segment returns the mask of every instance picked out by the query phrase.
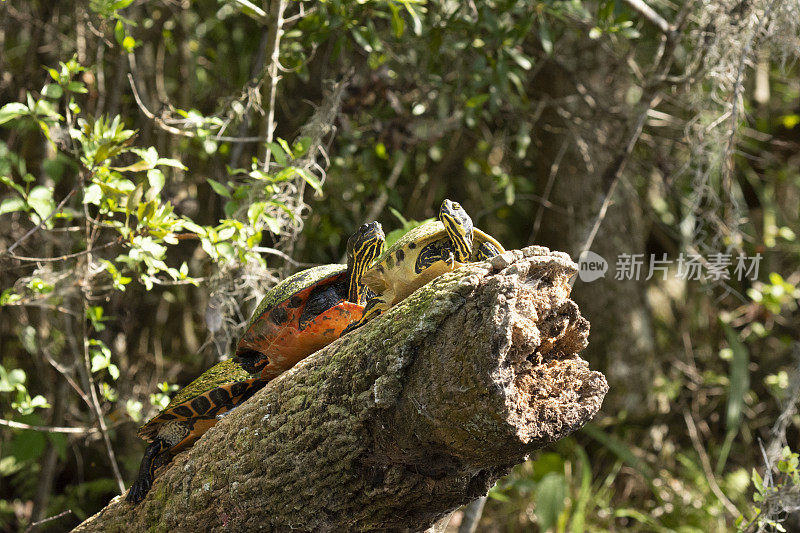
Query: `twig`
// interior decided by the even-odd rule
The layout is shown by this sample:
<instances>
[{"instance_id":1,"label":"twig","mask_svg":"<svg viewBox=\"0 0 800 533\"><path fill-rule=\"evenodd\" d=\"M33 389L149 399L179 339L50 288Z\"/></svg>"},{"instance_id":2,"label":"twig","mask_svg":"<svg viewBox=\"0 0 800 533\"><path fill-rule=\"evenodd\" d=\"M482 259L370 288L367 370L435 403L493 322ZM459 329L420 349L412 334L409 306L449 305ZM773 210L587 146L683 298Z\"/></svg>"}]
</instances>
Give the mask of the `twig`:
<instances>
[{"instance_id":1,"label":"twig","mask_svg":"<svg viewBox=\"0 0 800 533\"><path fill-rule=\"evenodd\" d=\"M121 237L115 240L93 248L90 250L83 250L83 251L51 258L43 257L30 257L17 255L12 253L10 254L11 258L23 261L40 262L56 262L74 258L88 254L98 250L104 249L121 243L123 239Z\"/></svg>"},{"instance_id":2,"label":"twig","mask_svg":"<svg viewBox=\"0 0 800 533\"><path fill-rule=\"evenodd\" d=\"M0 256L7 254L9 254L23 242L39 230L53 215L61 210L69 199L76 193L83 180L73 187L73 188L52 211L33 228L32 228L19 239L3 252L0 252Z\"/></svg>"},{"instance_id":3,"label":"twig","mask_svg":"<svg viewBox=\"0 0 800 533\"><path fill-rule=\"evenodd\" d=\"M80 397L88 407L92 407L87 395L85 393L72 378L66 368L58 362L50 355L49 351L45 349L42 352L49 364L60 373L67 382Z\"/></svg>"},{"instance_id":4,"label":"twig","mask_svg":"<svg viewBox=\"0 0 800 533\"><path fill-rule=\"evenodd\" d=\"M650 22L656 26L663 34L668 34L675 30L670 24L647 4L642 0L624 0L624 2Z\"/></svg>"},{"instance_id":5,"label":"twig","mask_svg":"<svg viewBox=\"0 0 800 533\"><path fill-rule=\"evenodd\" d=\"M185 130L169 125L161 118L157 116L148 109L141 98L132 74L128 72L128 77L134 98L141 112L157 126L164 131L177 135L189 138L196 138L200 136L196 132ZM220 142L243 143L258 143L263 142L267 139L259 136L253 137L209 136L215 140ZM134 68L132 63L132 70Z\"/></svg>"},{"instance_id":6,"label":"twig","mask_svg":"<svg viewBox=\"0 0 800 533\"><path fill-rule=\"evenodd\" d=\"M95 433L99 430L96 428L72 427L42 426L25 424L4 419L0 419L0 425L18 429L31 430L52 433L81 434L88 434Z\"/></svg>"},{"instance_id":7,"label":"twig","mask_svg":"<svg viewBox=\"0 0 800 533\"><path fill-rule=\"evenodd\" d=\"M367 221L371 221L375 219L385 206L388 199L388 190L394 187L398 180L408 158L407 152L400 152L400 153L387 181L386 180L385 186L369 211L365 219Z\"/></svg>"},{"instance_id":8,"label":"twig","mask_svg":"<svg viewBox=\"0 0 800 533\"><path fill-rule=\"evenodd\" d=\"M727 497L720 488L713 473L708 456L700 440L696 425L690 413L684 409L683 413L693 446L700 459L702 466L710 487L712 491L728 512L737 517L741 513L732 502Z\"/></svg>"},{"instance_id":9,"label":"twig","mask_svg":"<svg viewBox=\"0 0 800 533\"><path fill-rule=\"evenodd\" d=\"M266 253L280 257L286 261L294 266L299 267L305 267L314 266L317 264L311 263L305 263L299 262L295 260L290 256L282 251L274 248L268 247L263 247L258 246L251 248L252 251L260 253Z\"/></svg>"},{"instance_id":10,"label":"twig","mask_svg":"<svg viewBox=\"0 0 800 533\"><path fill-rule=\"evenodd\" d=\"M125 488L111 443L101 406L98 399L95 381L91 369L87 321L84 317L88 316L88 283L85 283L81 296L82 310L82 316L80 320L83 345L82 348L83 364L93 409L96 416L110 462L120 493L124 492ZM85 225L85 234L87 249L93 249L92 229L88 215L88 207L84 203ZM92 261L91 253L89 253L86 265L90 265ZM85 266L86 273L88 277L88 266Z\"/></svg>"},{"instance_id":11,"label":"twig","mask_svg":"<svg viewBox=\"0 0 800 533\"><path fill-rule=\"evenodd\" d=\"M267 45L269 41L269 36L267 32L264 32L260 40L256 54L254 55L253 62L251 66L250 83L252 85L258 80L263 69L263 65L266 57ZM253 107L251 103L253 99L250 93L250 86L247 87L248 94L247 105L242 115L238 132L239 136L244 136L250 125L250 117ZM230 163L231 168L237 168L239 160L244 148L243 144L235 144L232 148L230 154Z\"/></svg>"},{"instance_id":12,"label":"twig","mask_svg":"<svg viewBox=\"0 0 800 533\"><path fill-rule=\"evenodd\" d=\"M550 170L549 178L542 196L543 201L539 206L530 236L529 235L528 243L533 243L540 226L544 213L546 207L544 202L548 202L548 199L562 160L569 145L568 140L565 139L555 158Z\"/></svg>"},{"instance_id":13,"label":"twig","mask_svg":"<svg viewBox=\"0 0 800 533\"><path fill-rule=\"evenodd\" d=\"M58 514L32 523L26 528L25 533L31 532L34 528L44 524L58 519L70 514L74 514L72 510L68 508L68 510L62 512Z\"/></svg>"},{"instance_id":14,"label":"twig","mask_svg":"<svg viewBox=\"0 0 800 533\"><path fill-rule=\"evenodd\" d=\"M78 317L77 313L67 308L62 306L43 303L33 300L27 299L29 300L22 300L14 302L10 302L3 305L9 306L30 307L36 307L42 309L47 309Z\"/></svg>"},{"instance_id":15,"label":"twig","mask_svg":"<svg viewBox=\"0 0 800 533\"><path fill-rule=\"evenodd\" d=\"M317 6L312 7L306 10L303 3L299 3L300 8L300 12L284 19L284 24L289 24L294 22L300 19L317 11Z\"/></svg>"},{"instance_id":16,"label":"twig","mask_svg":"<svg viewBox=\"0 0 800 533\"><path fill-rule=\"evenodd\" d=\"M617 185L624 169L641 135L649 110L656 106L660 100L660 96L655 96L650 101L644 110L640 114L636 124L623 153L617 156L617 157L606 170L602 181L606 183L611 181L594 224L590 233L581 249L581 253L589 250L606 215L607 210L610 204ZM576 278L571 281L574 283Z\"/></svg>"},{"instance_id":17,"label":"twig","mask_svg":"<svg viewBox=\"0 0 800 533\"><path fill-rule=\"evenodd\" d=\"M268 170L271 157L271 150L268 145L273 139L275 124L275 103L279 78L279 70L280 42L283 34L284 14L287 4L287 0L272 0L270 7L270 13L273 17L272 24L269 29L270 41L268 73L270 83L261 90L268 89L267 99L268 103L267 116L261 136L266 138L265 152L263 166L264 170Z\"/></svg>"},{"instance_id":18,"label":"twig","mask_svg":"<svg viewBox=\"0 0 800 533\"><path fill-rule=\"evenodd\" d=\"M244 12L244 13L260 23L266 25L268 22L268 15L265 11L248 0L230 0L234 3L239 4L244 7L250 10L252 12Z\"/></svg>"}]
</instances>

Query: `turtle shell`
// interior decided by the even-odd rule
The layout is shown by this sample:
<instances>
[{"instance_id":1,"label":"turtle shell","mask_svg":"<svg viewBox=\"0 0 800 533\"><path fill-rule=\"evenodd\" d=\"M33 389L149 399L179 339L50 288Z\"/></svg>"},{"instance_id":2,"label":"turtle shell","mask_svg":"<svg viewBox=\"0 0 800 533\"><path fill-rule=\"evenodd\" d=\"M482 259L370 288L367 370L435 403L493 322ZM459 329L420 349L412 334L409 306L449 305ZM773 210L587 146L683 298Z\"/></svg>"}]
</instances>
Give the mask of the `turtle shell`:
<instances>
[{"instance_id":1,"label":"turtle shell","mask_svg":"<svg viewBox=\"0 0 800 533\"><path fill-rule=\"evenodd\" d=\"M300 360L337 339L347 325L362 318L363 306L347 301L348 275L346 265L333 264L319 266L299 272L278 284L265 296L252 316L247 329L237 346L237 358L251 373L262 367L261 376L270 379L290 368Z\"/></svg>"},{"instance_id":2,"label":"turtle shell","mask_svg":"<svg viewBox=\"0 0 800 533\"><path fill-rule=\"evenodd\" d=\"M403 285L408 284L411 291L443 273L452 270L453 266L447 266L442 263L437 263L437 267L432 270L427 270L428 261L419 255L433 252L438 255L439 251L434 244L431 248L428 245L437 241L448 239L444 224L438 220L431 220L411 229L375 260L372 266L363 275L362 280L370 290L380 293L387 288L387 276L404 278ZM495 239L477 228L473 229L473 257L480 245L485 242L492 244L502 253L505 249ZM406 296L396 295L401 299Z\"/></svg>"},{"instance_id":3,"label":"turtle shell","mask_svg":"<svg viewBox=\"0 0 800 533\"><path fill-rule=\"evenodd\" d=\"M485 233L477 228L473 228L473 256L479 247L482 243L489 243L495 246L500 253L504 253L506 251L502 245L498 241L488 234Z\"/></svg>"},{"instance_id":4,"label":"turtle shell","mask_svg":"<svg viewBox=\"0 0 800 533\"><path fill-rule=\"evenodd\" d=\"M139 437L148 441L153 439L162 425L170 421L183 421L194 422L204 417L210 422L209 427L216 422L215 416L227 410L232 403L247 391L259 377L246 371L240 364L233 360L226 360L216 364L178 392L164 409L142 426L137 433ZM193 431L202 435L201 428L189 423Z\"/></svg>"},{"instance_id":5,"label":"turtle shell","mask_svg":"<svg viewBox=\"0 0 800 533\"><path fill-rule=\"evenodd\" d=\"M270 290L263 298L254 312L248 325L248 329L267 312L302 292L317 284L324 283L346 272L346 265L340 264L329 264L310 268L299 272L283 280Z\"/></svg>"}]
</instances>

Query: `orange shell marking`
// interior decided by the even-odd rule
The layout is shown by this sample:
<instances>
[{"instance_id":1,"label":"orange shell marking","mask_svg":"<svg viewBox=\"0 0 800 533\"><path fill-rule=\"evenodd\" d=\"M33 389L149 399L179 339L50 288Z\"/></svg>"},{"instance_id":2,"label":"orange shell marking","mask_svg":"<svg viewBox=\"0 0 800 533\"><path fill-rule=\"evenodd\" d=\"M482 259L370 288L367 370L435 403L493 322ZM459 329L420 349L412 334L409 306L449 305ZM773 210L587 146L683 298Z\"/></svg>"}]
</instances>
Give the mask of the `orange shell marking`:
<instances>
[{"instance_id":1,"label":"orange shell marking","mask_svg":"<svg viewBox=\"0 0 800 533\"><path fill-rule=\"evenodd\" d=\"M269 364L262 370L261 377L272 379L290 368L301 360L339 338L342 332L351 322L359 320L363 313L364 306L347 301L342 301L319 315L309 322L301 330L299 320L305 305L293 307L286 301L271 309L265 311L256 319L240 341L236 351L254 350L260 352L269 359ZM305 304L311 289L309 288L297 294Z\"/></svg>"}]
</instances>

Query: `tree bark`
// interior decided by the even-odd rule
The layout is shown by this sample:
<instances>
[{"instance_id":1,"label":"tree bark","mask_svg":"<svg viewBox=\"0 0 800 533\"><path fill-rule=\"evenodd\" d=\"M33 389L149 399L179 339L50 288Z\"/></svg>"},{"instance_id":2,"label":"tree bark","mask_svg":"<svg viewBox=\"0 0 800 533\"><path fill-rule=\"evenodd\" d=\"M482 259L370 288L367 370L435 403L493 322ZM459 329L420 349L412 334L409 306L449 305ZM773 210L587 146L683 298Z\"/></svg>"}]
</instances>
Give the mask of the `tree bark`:
<instances>
[{"instance_id":1,"label":"tree bark","mask_svg":"<svg viewBox=\"0 0 800 533\"><path fill-rule=\"evenodd\" d=\"M495 257L491 262L471 264L434 280L384 315L311 356L278 378L216 425L189 451L181 454L160 473L146 499L134 507L118 496L104 509L77 527L76 531L303 530L423 530L454 509L485 494L495 481L534 451L575 431L596 414L608 389L605 378L577 355L587 344L589 325L569 297L569 279L577 269L566 254L531 246Z\"/></svg>"}]
</instances>

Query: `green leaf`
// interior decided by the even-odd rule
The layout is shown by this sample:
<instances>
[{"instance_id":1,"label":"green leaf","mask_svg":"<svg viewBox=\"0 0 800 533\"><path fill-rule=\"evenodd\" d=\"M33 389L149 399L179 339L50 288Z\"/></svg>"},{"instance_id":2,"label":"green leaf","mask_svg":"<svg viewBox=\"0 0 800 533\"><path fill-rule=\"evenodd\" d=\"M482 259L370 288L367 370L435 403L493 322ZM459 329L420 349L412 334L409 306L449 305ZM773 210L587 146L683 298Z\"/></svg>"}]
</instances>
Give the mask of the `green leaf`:
<instances>
[{"instance_id":1,"label":"green leaf","mask_svg":"<svg viewBox=\"0 0 800 533\"><path fill-rule=\"evenodd\" d=\"M551 54L553 49L553 45L551 31L549 25L545 17L540 17L539 22L539 38L543 49L546 54Z\"/></svg>"},{"instance_id":2,"label":"green leaf","mask_svg":"<svg viewBox=\"0 0 800 533\"><path fill-rule=\"evenodd\" d=\"M730 348L734 352L730 363L729 378L730 384L726 414L726 427L728 431L738 431L741 422L745 396L749 390L750 378L748 367L750 360L749 353L745 345L739 340L738 335L728 324L723 322L722 326Z\"/></svg>"},{"instance_id":3,"label":"green leaf","mask_svg":"<svg viewBox=\"0 0 800 533\"><path fill-rule=\"evenodd\" d=\"M101 200L103 196L103 192L101 186L93 183L86 188L84 193L83 202L84 204L88 204L99 205Z\"/></svg>"},{"instance_id":4,"label":"green leaf","mask_svg":"<svg viewBox=\"0 0 800 533\"><path fill-rule=\"evenodd\" d=\"M267 226L272 233L276 235L281 235L282 229L277 219L271 216L266 216L265 219Z\"/></svg>"},{"instance_id":5,"label":"green leaf","mask_svg":"<svg viewBox=\"0 0 800 533\"><path fill-rule=\"evenodd\" d=\"M21 300L22 296L16 293L13 288L9 288L4 290L0 293L0 306L12 304ZM3 367L0 365L0 369ZM0 370L0 375L2 371Z\"/></svg>"},{"instance_id":6,"label":"green leaf","mask_svg":"<svg viewBox=\"0 0 800 533\"><path fill-rule=\"evenodd\" d=\"M351 34L358 45L366 52L370 53L374 50L366 37L365 37L363 33L366 30L363 28L355 28L351 30Z\"/></svg>"},{"instance_id":7,"label":"green leaf","mask_svg":"<svg viewBox=\"0 0 800 533\"><path fill-rule=\"evenodd\" d=\"M400 3L402 3L411 17L412 19L413 30L414 34L418 36L421 35L422 29L422 25L421 20L418 14L414 8L408 0L404 0Z\"/></svg>"},{"instance_id":8,"label":"green leaf","mask_svg":"<svg viewBox=\"0 0 800 533\"><path fill-rule=\"evenodd\" d=\"M115 38L118 44L122 45L125 37L125 31L124 26L121 20L117 20L115 27L114 34L115 32Z\"/></svg>"},{"instance_id":9,"label":"green leaf","mask_svg":"<svg viewBox=\"0 0 800 533\"><path fill-rule=\"evenodd\" d=\"M485 103L489 98L489 94L481 94L470 97L465 103L465 107L472 108L479 107Z\"/></svg>"},{"instance_id":10,"label":"green leaf","mask_svg":"<svg viewBox=\"0 0 800 533\"><path fill-rule=\"evenodd\" d=\"M6 176L0 176L0 182L17 191L20 195L25 196L25 189L21 186L13 181L10 177ZM25 177L22 178L25 179Z\"/></svg>"},{"instance_id":11,"label":"green leaf","mask_svg":"<svg viewBox=\"0 0 800 533\"><path fill-rule=\"evenodd\" d=\"M148 191L148 195L156 195L161 191L165 184L165 176L162 171L156 169L152 169L147 172L147 176L150 186L150 190Z\"/></svg>"},{"instance_id":12,"label":"green leaf","mask_svg":"<svg viewBox=\"0 0 800 533\"><path fill-rule=\"evenodd\" d=\"M303 155L307 152L310 147L312 139L307 136L303 136L296 139L292 149L294 157L299 157Z\"/></svg>"},{"instance_id":13,"label":"green leaf","mask_svg":"<svg viewBox=\"0 0 800 533\"><path fill-rule=\"evenodd\" d=\"M36 408L49 408L51 405L47 402L46 398L40 395L35 395L28 403L28 405L31 409Z\"/></svg>"},{"instance_id":14,"label":"green leaf","mask_svg":"<svg viewBox=\"0 0 800 533\"><path fill-rule=\"evenodd\" d=\"M83 94L88 92L88 90L82 82L76 81L70 81L66 86L66 90L71 91L69 92L79 93Z\"/></svg>"},{"instance_id":15,"label":"green leaf","mask_svg":"<svg viewBox=\"0 0 800 533\"><path fill-rule=\"evenodd\" d=\"M177 168L184 170L188 170L188 168L179 161L175 159L167 158L158 158L155 165L162 165Z\"/></svg>"},{"instance_id":16,"label":"green leaf","mask_svg":"<svg viewBox=\"0 0 800 533\"><path fill-rule=\"evenodd\" d=\"M128 196L126 203L126 214L129 215L136 209L138 218L142 221L142 216L139 212L138 207L140 204L143 196L144 190L144 183L139 183L135 188Z\"/></svg>"},{"instance_id":17,"label":"green leaf","mask_svg":"<svg viewBox=\"0 0 800 533\"><path fill-rule=\"evenodd\" d=\"M305 169L295 167L295 169L300 176L313 188L319 193L322 193L322 186L319 178L309 171Z\"/></svg>"},{"instance_id":18,"label":"green leaf","mask_svg":"<svg viewBox=\"0 0 800 533\"><path fill-rule=\"evenodd\" d=\"M61 86L56 84L46 84L42 90L42 95L47 98L56 99L60 98L63 94L63 90Z\"/></svg>"},{"instance_id":19,"label":"green leaf","mask_svg":"<svg viewBox=\"0 0 800 533\"><path fill-rule=\"evenodd\" d=\"M109 360L103 355L99 353L95 353L91 359L91 372L95 373L103 369L107 368L109 364Z\"/></svg>"},{"instance_id":20,"label":"green leaf","mask_svg":"<svg viewBox=\"0 0 800 533\"><path fill-rule=\"evenodd\" d=\"M8 197L3 199L0 203L0 215L13 212L24 210L26 206L25 202L21 198L17 197Z\"/></svg>"},{"instance_id":21,"label":"green leaf","mask_svg":"<svg viewBox=\"0 0 800 533\"><path fill-rule=\"evenodd\" d=\"M495 500L503 502L507 502L511 501L511 498L505 494L497 490L492 489L488 494L488 498L489 497Z\"/></svg>"},{"instance_id":22,"label":"green leaf","mask_svg":"<svg viewBox=\"0 0 800 533\"><path fill-rule=\"evenodd\" d=\"M532 67L532 63L530 59L514 48L509 48L505 50L509 55L519 66L525 70L530 70Z\"/></svg>"},{"instance_id":23,"label":"green leaf","mask_svg":"<svg viewBox=\"0 0 800 533\"><path fill-rule=\"evenodd\" d=\"M405 22L400 14L400 7L393 3L389 3L389 6L392 13L391 25L395 37L400 38L404 34L405 28Z\"/></svg>"},{"instance_id":24,"label":"green leaf","mask_svg":"<svg viewBox=\"0 0 800 533\"><path fill-rule=\"evenodd\" d=\"M221 241L225 241L229 240L233 237L236 232L236 228L230 226L220 230L217 238Z\"/></svg>"},{"instance_id":25,"label":"green leaf","mask_svg":"<svg viewBox=\"0 0 800 533\"><path fill-rule=\"evenodd\" d=\"M594 439L606 447L620 459L639 472L650 482L655 476L653 470L648 464L633 453L628 443L615 436L611 432L605 431L592 423L588 423L580 430Z\"/></svg>"},{"instance_id":26,"label":"green leaf","mask_svg":"<svg viewBox=\"0 0 800 533\"><path fill-rule=\"evenodd\" d=\"M30 430L23 430L15 433L9 446L4 448L4 454L16 458L18 462L38 461L44 453L47 441L45 435L41 432ZM41 423L40 417L30 416L20 417L19 421L26 423Z\"/></svg>"},{"instance_id":27,"label":"green leaf","mask_svg":"<svg viewBox=\"0 0 800 533\"><path fill-rule=\"evenodd\" d=\"M536 514L540 531L547 531L556 526L559 517L564 507L564 500L566 496L566 482L563 473L551 472L544 476L541 481L537 484L536 491Z\"/></svg>"},{"instance_id":28,"label":"green leaf","mask_svg":"<svg viewBox=\"0 0 800 533\"><path fill-rule=\"evenodd\" d=\"M286 153L280 145L274 142L269 142L267 144L275 160L279 165L284 166L287 164L287 158Z\"/></svg>"},{"instance_id":29,"label":"green leaf","mask_svg":"<svg viewBox=\"0 0 800 533\"><path fill-rule=\"evenodd\" d=\"M29 194L27 199L29 204L43 221L52 212L55 207L55 204L52 197L52 190L42 186L37 186L32 189Z\"/></svg>"},{"instance_id":30,"label":"green leaf","mask_svg":"<svg viewBox=\"0 0 800 533\"><path fill-rule=\"evenodd\" d=\"M129 53L133 51L137 43L136 42L134 38L128 35L123 40L122 45L125 50Z\"/></svg>"},{"instance_id":31,"label":"green leaf","mask_svg":"<svg viewBox=\"0 0 800 533\"><path fill-rule=\"evenodd\" d=\"M16 118L30 114L30 111L28 107L21 103L15 102L7 104L0 109L0 125Z\"/></svg>"},{"instance_id":32,"label":"green leaf","mask_svg":"<svg viewBox=\"0 0 800 533\"><path fill-rule=\"evenodd\" d=\"M279 137L277 141L281 147L289 157L294 157L294 155L292 152L291 148L288 144L284 139Z\"/></svg>"},{"instance_id":33,"label":"green leaf","mask_svg":"<svg viewBox=\"0 0 800 533\"><path fill-rule=\"evenodd\" d=\"M209 184L215 192L221 196L228 198L231 198L231 194L227 187L220 183L210 178L206 178Z\"/></svg>"},{"instance_id":34,"label":"green leaf","mask_svg":"<svg viewBox=\"0 0 800 533\"><path fill-rule=\"evenodd\" d=\"M235 255L235 251L233 247L230 243L222 242L215 245L217 252L222 256L227 259L234 259Z\"/></svg>"}]
</instances>

